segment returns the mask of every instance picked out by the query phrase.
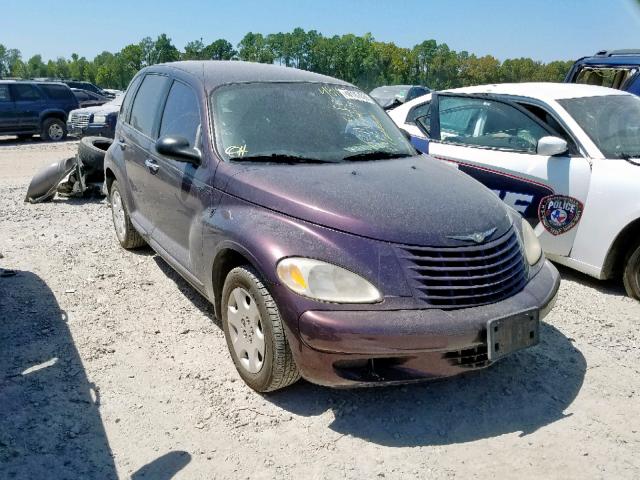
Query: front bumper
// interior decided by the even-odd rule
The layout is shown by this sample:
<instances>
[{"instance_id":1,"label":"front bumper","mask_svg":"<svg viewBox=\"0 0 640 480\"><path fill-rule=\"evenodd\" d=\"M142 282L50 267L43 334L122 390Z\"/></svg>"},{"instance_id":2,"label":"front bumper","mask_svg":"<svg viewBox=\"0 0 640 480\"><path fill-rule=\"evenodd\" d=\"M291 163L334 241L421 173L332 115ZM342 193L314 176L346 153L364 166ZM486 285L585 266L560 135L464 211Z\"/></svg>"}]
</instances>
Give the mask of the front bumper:
<instances>
[{"instance_id":1,"label":"front bumper","mask_svg":"<svg viewBox=\"0 0 640 480\"><path fill-rule=\"evenodd\" d=\"M114 128L107 124L90 124L86 127L72 127L68 126L68 135L75 137L81 138L87 136L98 136L108 138L114 138Z\"/></svg>"},{"instance_id":2,"label":"front bumper","mask_svg":"<svg viewBox=\"0 0 640 480\"><path fill-rule=\"evenodd\" d=\"M313 383L330 386L350 386L397 383L449 376L488 366L486 325L488 321L526 311L537 311L540 320L546 316L554 305L560 282L558 271L546 260L541 269L519 293L498 303L459 310L443 310L439 309L411 310L307 311L299 317L299 337L291 347L302 376Z\"/></svg>"}]
</instances>

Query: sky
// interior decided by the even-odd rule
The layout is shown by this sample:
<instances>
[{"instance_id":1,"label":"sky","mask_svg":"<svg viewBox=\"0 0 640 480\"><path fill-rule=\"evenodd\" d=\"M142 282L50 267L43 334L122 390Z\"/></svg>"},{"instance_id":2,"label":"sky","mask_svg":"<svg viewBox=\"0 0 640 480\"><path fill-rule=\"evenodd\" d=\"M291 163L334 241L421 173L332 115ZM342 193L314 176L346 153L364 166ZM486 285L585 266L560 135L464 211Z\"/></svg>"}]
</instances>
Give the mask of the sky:
<instances>
[{"instance_id":1,"label":"sky","mask_svg":"<svg viewBox=\"0 0 640 480\"><path fill-rule=\"evenodd\" d=\"M24 60L39 52L45 61L60 56L68 57L75 52L90 59L104 50L114 52L145 37L166 33L180 50L189 41L202 38L205 44L223 37L235 46L247 32L272 33L289 31L298 26L308 30L314 29L328 36L352 33L360 35L369 32L379 41L393 42L402 47L409 47L428 39L446 43L454 50L466 50L477 55L491 54L499 58L528 57L543 61L574 59L603 49L640 48L640 0L397 0L315 0L207 1L185 0L119 0L71 2L58 2L53 9L50 0L2 0L2 15L0 19L0 44L21 50Z\"/></svg>"}]
</instances>

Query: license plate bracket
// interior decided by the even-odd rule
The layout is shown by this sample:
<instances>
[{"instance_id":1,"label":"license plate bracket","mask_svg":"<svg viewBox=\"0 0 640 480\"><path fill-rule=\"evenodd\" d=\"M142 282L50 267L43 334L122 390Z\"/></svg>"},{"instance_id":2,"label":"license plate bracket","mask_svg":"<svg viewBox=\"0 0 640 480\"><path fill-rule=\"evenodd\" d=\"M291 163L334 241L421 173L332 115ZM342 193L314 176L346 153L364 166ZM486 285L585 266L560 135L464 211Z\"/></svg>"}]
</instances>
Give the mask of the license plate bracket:
<instances>
[{"instance_id":1,"label":"license plate bracket","mask_svg":"<svg viewBox=\"0 0 640 480\"><path fill-rule=\"evenodd\" d=\"M488 357L490 361L495 361L519 350L535 345L539 342L539 319L538 310L527 311L506 317L491 320L487 322L487 343Z\"/></svg>"}]
</instances>

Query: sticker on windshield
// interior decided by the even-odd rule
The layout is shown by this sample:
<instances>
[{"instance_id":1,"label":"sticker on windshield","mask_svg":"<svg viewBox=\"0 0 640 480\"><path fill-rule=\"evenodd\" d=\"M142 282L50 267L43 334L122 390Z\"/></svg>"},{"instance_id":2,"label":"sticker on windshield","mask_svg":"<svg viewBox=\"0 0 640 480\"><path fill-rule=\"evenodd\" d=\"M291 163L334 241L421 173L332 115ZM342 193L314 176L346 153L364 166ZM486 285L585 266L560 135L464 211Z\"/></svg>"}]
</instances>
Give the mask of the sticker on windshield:
<instances>
[{"instance_id":1,"label":"sticker on windshield","mask_svg":"<svg viewBox=\"0 0 640 480\"><path fill-rule=\"evenodd\" d=\"M247 153L247 149L246 145L247 144L239 146L233 145L226 148L225 151L226 154L232 157L242 157Z\"/></svg>"},{"instance_id":2,"label":"sticker on windshield","mask_svg":"<svg viewBox=\"0 0 640 480\"><path fill-rule=\"evenodd\" d=\"M578 200L572 197L561 195L550 195L542 199L539 205L538 216L545 229L553 235L559 235L567 232L573 228L579 221L581 217L583 209L583 204Z\"/></svg>"},{"instance_id":3,"label":"sticker on windshield","mask_svg":"<svg viewBox=\"0 0 640 480\"><path fill-rule=\"evenodd\" d=\"M337 89L340 94L345 98L349 100L353 100L362 101L370 103L375 103L373 99L372 99L367 95L363 92L355 90L341 89Z\"/></svg>"}]
</instances>

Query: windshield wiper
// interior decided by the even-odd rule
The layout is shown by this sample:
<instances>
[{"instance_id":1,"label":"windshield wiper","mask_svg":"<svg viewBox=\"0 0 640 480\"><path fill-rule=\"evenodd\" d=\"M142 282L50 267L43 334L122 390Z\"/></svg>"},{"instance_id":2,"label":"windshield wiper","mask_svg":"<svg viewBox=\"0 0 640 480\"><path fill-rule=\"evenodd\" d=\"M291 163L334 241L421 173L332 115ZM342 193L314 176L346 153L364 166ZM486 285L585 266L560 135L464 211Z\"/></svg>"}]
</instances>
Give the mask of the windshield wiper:
<instances>
[{"instance_id":1,"label":"windshield wiper","mask_svg":"<svg viewBox=\"0 0 640 480\"><path fill-rule=\"evenodd\" d=\"M621 152L618 157L629 162L635 165L640 165L640 153L636 153L632 154L627 152Z\"/></svg>"},{"instance_id":2,"label":"windshield wiper","mask_svg":"<svg viewBox=\"0 0 640 480\"><path fill-rule=\"evenodd\" d=\"M274 154L267 155L259 155L232 157L228 160L234 161L243 162L283 163L335 163L331 161L315 158L285 154Z\"/></svg>"},{"instance_id":3,"label":"windshield wiper","mask_svg":"<svg viewBox=\"0 0 640 480\"><path fill-rule=\"evenodd\" d=\"M354 161L375 160L402 158L411 157L412 155L405 153L394 152L384 151L373 151L361 153L345 156L342 160Z\"/></svg>"}]
</instances>

